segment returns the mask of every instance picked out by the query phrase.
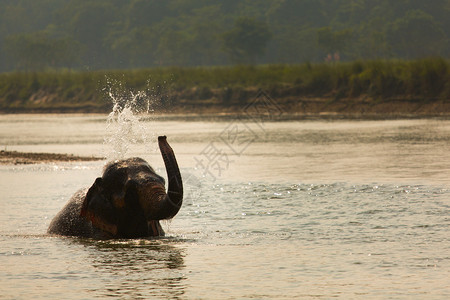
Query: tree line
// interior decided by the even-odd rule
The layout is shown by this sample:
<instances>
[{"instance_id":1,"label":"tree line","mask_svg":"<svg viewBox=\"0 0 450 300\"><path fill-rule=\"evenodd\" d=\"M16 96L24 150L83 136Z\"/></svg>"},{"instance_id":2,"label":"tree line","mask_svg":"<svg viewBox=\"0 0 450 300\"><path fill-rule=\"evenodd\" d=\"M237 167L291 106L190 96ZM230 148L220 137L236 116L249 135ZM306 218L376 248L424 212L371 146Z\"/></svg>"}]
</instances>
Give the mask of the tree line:
<instances>
[{"instance_id":1,"label":"tree line","mask_svg":"<svg viewBox=\"0 0 450 300\"><path fill-rule=\"evenodd\" d=\"M207 66L237 64L289 64L362 60L367 59L413 59L431 56L450 57L450 0L252 0L230 0L224 1L196 0L1 0L0 5L0 71L83 70L146 68L162 66Z\"/></svg>"}]
</instances>

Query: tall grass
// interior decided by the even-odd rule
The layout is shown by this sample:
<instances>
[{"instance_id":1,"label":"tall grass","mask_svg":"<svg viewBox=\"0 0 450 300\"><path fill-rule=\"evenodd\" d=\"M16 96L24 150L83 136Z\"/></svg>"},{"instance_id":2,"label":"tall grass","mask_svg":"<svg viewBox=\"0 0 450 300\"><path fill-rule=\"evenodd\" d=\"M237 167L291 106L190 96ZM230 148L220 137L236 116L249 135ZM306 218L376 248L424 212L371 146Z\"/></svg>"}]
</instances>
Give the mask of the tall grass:
<instances>
[{"instance_id":1,"label":"tall grass","mask_svg":"<svg viewBox=\"0 0 450 300\"><path fill-rule=\"evenodd\" d=\"M389 60L361 61L352 62L291 65L274 65L215 67L198 67L182 68L174 67L146 69L85 72L77 71L52 71L37 73L0 73L0 110L62 108L106 110L109 104L106 100L105 88L110 87L126 90L151 90L160 93L163 89L167 95L173 99L172 103L176 104L178 100L198 102L212 99L225 105L238 101L244 101L255 89L265 89L275 97L326 97L332 99L355 99L364 96L377 100L388 100L394 98L416 99L422 101L448 100L450 96L450 72L449 61L441 58L428 58L414 61Z\"/></svg>"}]
</instances>

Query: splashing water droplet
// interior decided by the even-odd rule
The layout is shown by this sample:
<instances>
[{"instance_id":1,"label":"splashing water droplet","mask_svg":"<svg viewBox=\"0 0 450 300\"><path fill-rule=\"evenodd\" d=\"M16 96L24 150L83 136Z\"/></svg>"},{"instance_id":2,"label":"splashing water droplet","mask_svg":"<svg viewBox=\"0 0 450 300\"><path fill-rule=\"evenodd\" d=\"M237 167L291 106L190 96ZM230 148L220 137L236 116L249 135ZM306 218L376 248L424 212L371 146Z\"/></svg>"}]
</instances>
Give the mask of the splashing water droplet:
<instances>
[{"instance_id":1,"label":"splashing water droplet","mask_svg":"<svg viewBox=\"0 0 450 300\"><path fill-rule=\"evenodd\" d=\"M142 115L147 115L154 112L153 106L155 102L155 97L147 95L144 91L124 93L117 93L113 92L111 86L108 91L108 95L112 102L113 106L111 113L107 116L107 122L106 135L104 139L104 143L108 149L105 155L108 160L117 160L126 158L130 151L131 145L144 144L145 148L151 148L152 141L155 140L156 133L150 131L141 119Z\"/></svg>"}]
</instances>

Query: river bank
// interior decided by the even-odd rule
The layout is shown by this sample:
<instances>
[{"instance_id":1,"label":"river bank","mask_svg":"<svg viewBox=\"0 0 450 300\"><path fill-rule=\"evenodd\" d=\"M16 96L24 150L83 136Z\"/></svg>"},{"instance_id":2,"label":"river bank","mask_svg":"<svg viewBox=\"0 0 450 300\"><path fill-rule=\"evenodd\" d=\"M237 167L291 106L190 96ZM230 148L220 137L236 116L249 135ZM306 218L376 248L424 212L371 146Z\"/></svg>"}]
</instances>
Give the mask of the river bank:
<instances>
[{"instance_id":1,"label":"river bank","mask_svg":"<svg viewBox=\"0 0 450 300\"><path fill-rule=\"evenodd\" d=\"M435 117L450 117L450 99L430 101L423 99L383 99L375 100L363 97L352 99L308 98L287 97L282 99L278 98L276 102L278 120L289 119L323 118L366 119L418 118ZM181 115L185 118L202 118L215 119L223 117L242 117L249 113L246 109L251 106L253 102L249 102L244 105L237 104L224 106L219 103L211 103L199 104L182 101L178 105L167 108L161 107L156 111L149 112L156 118L176 118ZM15 107L0 110L0 114L80 114L107 114L112 111L110 106L101 107L91 106L67 107L55 106L53 107Z\"/></svg>"},{"instance_id":2,"label":"river bank","mask_svg":"<svg viewBox=\"0 0 450 300\"><path fill-rule=\"evenodd\" d=\"M49 153L42 153L24 152L12 151L0 150L0 165L8 165L31 164L43 163L62 162L87 161L95 161L105 159L98 157L77 156L69 154Z\"/></svg>"},{"instance_id":3,"label":"river bank","mask_svg":"<svg viewBox=\"0 0 450 300\"><path fill-rule=\"evenodd\" d=\"M353 62L292 65L232 66L182 68L176 67L130 70L94 71L90 72L59 70L34 73L0 73L0 113L109 113L113 105L111 98L122 101L146 101L144 110L162 114L240 114L256 102L261 101L268 103L278 110L292 114L305 115L312 115L387 116L446 116L450 114L450 63L441 57L409 61L359 61Z\"/></svg>"}]
</instances>

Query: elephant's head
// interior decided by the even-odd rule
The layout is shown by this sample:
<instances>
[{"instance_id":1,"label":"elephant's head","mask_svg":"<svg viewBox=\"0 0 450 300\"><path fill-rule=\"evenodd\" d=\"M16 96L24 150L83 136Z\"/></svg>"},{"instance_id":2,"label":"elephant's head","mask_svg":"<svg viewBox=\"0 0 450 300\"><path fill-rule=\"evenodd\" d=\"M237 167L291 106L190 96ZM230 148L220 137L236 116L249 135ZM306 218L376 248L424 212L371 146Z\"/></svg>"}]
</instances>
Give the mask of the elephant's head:
<instances>
[{"instance_id":1,"label":"elephant's head","mask_svg":"<svg viewBox=\"0 0 450 300\"><path fill-rule=\"evenodd\" d=\"M87 193L81 211L81 216L92 222L92 225L110 237L119 238L132 238L164 235L158 220L169 219L177 214L182 204L183 193L182 180L176 159L173 151L167 142L165 136L158 137L159 147L166 167L169 184L167 193L164 178L156 174L152 167L144 160L140 158L133 158L112 162L106 166L102 177L98 177Z\"/></svg>"}]
</instances>

